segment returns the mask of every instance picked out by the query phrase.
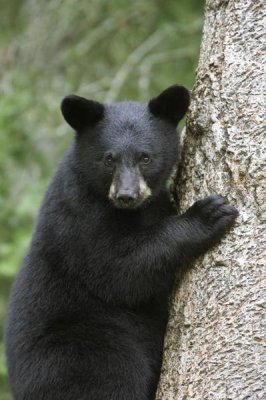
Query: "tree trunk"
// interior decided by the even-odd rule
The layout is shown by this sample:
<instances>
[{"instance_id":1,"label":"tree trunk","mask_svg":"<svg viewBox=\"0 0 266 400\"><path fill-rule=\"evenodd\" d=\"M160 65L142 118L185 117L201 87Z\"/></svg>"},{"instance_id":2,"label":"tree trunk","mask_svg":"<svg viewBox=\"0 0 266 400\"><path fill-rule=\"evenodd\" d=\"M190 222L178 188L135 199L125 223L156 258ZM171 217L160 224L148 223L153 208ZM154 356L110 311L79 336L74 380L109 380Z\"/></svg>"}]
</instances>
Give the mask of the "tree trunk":
<instances>
[{"instance_id":1,"label":"tree trunk","mask_svg":"<svg viewBox=\"0 0 266 400\"><path fill-rule=\"evenodd\" d=\"M223 400L266 399L265 364L263 369L263 301L265 297L263 278L266 254L265 225L265 196L263 199L263 184L265 185L265 144L263 140L263 60L263 15L265 11L263 0L207 0L204 29L198 70L184 139L182 169L176 182L181 211L187 209L194 201L212 193L223 194L240 212L236 225L217 247L198 262L183 280L174 296L166 340L162 374L157 396L157 400Z\"/></svg>"}]
</instances>

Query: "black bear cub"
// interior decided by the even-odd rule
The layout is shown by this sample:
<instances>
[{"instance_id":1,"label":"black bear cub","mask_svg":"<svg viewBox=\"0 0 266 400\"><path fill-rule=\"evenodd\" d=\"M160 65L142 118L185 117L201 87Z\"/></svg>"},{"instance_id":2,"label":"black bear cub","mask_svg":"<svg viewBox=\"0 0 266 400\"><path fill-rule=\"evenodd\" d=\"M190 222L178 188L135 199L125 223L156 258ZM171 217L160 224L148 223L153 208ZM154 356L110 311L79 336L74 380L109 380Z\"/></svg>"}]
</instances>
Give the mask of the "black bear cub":
<instances>
[{"instance_id":1,"label":"black bear cub","mask_svg":"<svg viewBox=\"0 0 266 400\"><path fill-rule=\"evenodd\" d=\"M178 216L171 204L166 183L179 156L179 140L176 126L189 107L189 91L182 86L173 85L145 104L131 101L105 105L73 95L64 98L61 107L64 118L76 132L75 138L59 167L47 192L39 214L31 245L13 286L5 332L5 340L10 383L14 400L154 400L160 373L164 338L168 317L168 301L177 273L219 241L235 220L237 213L221 196L213 195L197 202L182 215Z\"/></svg>"}]
</instances>

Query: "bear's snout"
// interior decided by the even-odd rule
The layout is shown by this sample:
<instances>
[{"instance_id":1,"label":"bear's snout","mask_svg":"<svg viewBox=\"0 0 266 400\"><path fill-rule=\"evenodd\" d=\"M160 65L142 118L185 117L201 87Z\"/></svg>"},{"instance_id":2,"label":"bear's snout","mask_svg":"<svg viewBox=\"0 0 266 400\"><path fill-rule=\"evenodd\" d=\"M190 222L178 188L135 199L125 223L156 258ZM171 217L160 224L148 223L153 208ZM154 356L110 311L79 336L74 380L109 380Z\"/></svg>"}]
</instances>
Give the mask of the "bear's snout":
<instances>
[{"instance_id":1,"label":"bear's snout","mask_svg":"<svg viewBox=\"0 0 266 400\"><path fill-rule=\"evenodd\" d=\"M122 170L117 170L114 176L109 192L109 197L117 208L136 208L141 204L151 195L151 191L141 174L138 168L124 168Z\"/></svg>"}]
</instances>

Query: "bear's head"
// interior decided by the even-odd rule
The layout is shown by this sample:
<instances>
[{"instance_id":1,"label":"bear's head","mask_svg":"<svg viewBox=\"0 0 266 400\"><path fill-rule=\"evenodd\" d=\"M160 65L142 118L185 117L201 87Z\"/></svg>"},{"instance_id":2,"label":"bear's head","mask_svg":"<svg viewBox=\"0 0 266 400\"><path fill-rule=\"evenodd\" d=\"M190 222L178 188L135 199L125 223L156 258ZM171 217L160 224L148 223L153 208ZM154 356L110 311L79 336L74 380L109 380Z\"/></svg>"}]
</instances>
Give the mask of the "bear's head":
<instances>
[{"instance_id":1,"label":"bear's head","mask_svg":"<svg viewBox=\"0 0 266 400\"><path fill-rule=\"evenodd\" d=\"M66 121L77 132L73 148L74 166L82 180L82 184L97 195L102 195L110 199L117 208L136 208L152 197L157 195L165 187L172 170L178 159L179 151L179 139L176 127L187 111L190 97L187 89L179 85L173 85L165 90L157 97L153 98L146 104L130 101L104 105L100 103L74 95L70 95L64 98L61 104L62 113Z\"/></svg>"}]
</instances>

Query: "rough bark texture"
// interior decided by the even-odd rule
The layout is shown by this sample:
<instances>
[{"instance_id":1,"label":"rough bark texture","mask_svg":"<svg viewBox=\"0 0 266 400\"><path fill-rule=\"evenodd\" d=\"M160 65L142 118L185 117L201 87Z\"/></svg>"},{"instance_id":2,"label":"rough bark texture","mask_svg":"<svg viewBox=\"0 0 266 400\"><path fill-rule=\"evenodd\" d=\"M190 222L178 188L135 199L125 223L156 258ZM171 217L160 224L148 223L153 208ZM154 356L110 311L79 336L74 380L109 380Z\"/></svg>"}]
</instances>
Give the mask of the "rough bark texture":
<instances>
[{"instance_id":1,"label":"rough bark texture","mask_svg":"<svg viewBox=\"0 0 266 400\"><path fill-rule=\"evenodd\" d=\"M265 5L264 0L207 0L204 30L197 76L183 147L183 168L176 184L182 212L195 201L211 193L223 194L241 212L236 225L219 246L199 261L187 275L174 296L166 341L163 369L157 400L223 400L266 399L266 365L262 358L266 353L263 325L263 302L265 298L265 263L266 259L265 216L265 138L263 134L264 105L263 98L263 44Z\"/></svg>"}]
</instances>

